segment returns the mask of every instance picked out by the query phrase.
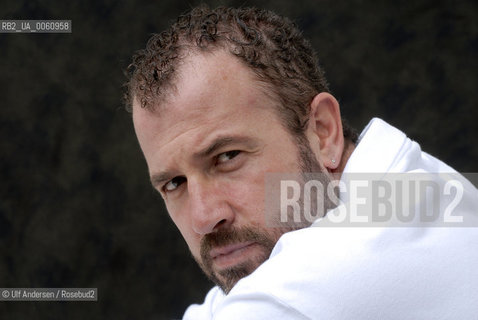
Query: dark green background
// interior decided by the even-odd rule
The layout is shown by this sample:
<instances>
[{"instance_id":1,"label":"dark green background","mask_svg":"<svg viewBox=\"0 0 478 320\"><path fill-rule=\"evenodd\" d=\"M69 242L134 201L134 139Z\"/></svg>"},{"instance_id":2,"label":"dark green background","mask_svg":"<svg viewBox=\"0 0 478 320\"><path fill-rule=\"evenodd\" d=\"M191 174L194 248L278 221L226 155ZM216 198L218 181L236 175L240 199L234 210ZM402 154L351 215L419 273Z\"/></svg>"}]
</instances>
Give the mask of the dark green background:
<instances>
[{"instance_id":1,"label":"dark green background","mask_svg":"<svg viewBox=\"0 0 478 320\"><path fill-rule=\"evenodd\" d=\"M144 46L151 33L161 31L179 14L199 2L195 1L89 1L73 3L66 1L1 1L0 19L72 19L73 34L0 34L0 238L0 287L98 287L99 302L0 302L0 319L162 319L179 318L187 304L201 301L209 285L191 258L183 241L164 209L160 198L149 185L146 165L136 141L130 117L122 108L123 71L134 51ZM478 7L474 1L344 1L275 1L206 1L211 4L252 5L271 9L294 19L317 49L334 93L341 103L343 114L360 130L372 116L379 116L406 132L426 150L464 173L477 171L478 101Z\"/></svg>"}]
</instances>

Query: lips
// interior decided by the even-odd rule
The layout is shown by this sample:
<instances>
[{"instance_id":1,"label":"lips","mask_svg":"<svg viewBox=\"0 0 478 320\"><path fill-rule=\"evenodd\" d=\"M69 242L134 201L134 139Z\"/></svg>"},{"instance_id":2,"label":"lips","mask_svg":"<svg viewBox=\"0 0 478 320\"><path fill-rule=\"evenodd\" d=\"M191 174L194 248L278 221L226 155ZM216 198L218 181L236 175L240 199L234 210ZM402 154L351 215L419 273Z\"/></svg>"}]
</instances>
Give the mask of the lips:
<instances>
[{"instance_id":1,"label":"lips","mask_svg":"<svg viewBox=\"0 0 478 320\"><path fill-rule=\"evenodd\" d=\"M213 260L225 256L232 255L233 253L237 253L243 249L245 249L250 246L255 242L249 241L247 242L243 242L225 246L217 248L212 249L210 252L210 256Z\"/></svg>"}]
</instances>

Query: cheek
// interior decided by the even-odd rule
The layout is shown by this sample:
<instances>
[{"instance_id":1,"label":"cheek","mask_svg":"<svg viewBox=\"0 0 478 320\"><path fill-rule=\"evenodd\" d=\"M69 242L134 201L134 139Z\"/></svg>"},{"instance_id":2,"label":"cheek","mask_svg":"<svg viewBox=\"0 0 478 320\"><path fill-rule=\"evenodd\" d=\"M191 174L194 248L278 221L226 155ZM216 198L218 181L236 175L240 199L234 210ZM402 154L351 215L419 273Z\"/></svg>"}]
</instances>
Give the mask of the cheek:
<instances>
[{"instance_id":1,"label":"cheek","mask_svg":"<svg viewBox=\"0 0 478 320\"><path fill-rule=\"evenodd\" d=\"M255 161L241 172L240 176L228 183L223 190L228 190L227 197L232 200L231 204L237 209L240 214L236 219L246 218L248 223L252 222L260 224L264 224L266 219L265 214L266 173L295 173L299 171L297 155L293 152L287 153L283 153L279 156L275 153L268 152L268 154Z\"/></svg>"},{"instance_id":2,"label":"cheek","mask_svg":"<svg viewBox=\"0 0 478 320\"><path fill-rule=\"evenodd\" d=\"M175 209L173 209L167 206L168 212L174 224L175 224L182 236L189 248L191 252L195 257L199 257L200 245L200 239L199 235L192 230L192 226L189 220L189 216L183 215L175 214L175 211L170 211Z\"/></svg>"},{"instance_id":3,"label":"cheek","mask_svg":"<svg viewBox=\"0 0 478 320\"><path fill-rule=\"evenodd\" d=\"M234 181L230 181L224 189L228 193L224 195L229 199L229 203L236 214L235 217L236 225L241 226L252 222L259 223L263 221L265 185L265 174L263 170L249 170L241 175L240 179L235 179Z\"/></svg>"},{"instance_id":4,"label":"cheek","mask_svg":"<svg viewBox=\"0 0 478 320\"><path fill-rule=\"evenodd\" d=\"M190 251L194 257L199 258L200 254L200 239L199 235L194 232L193 231L190 227L190 225L181 225L181 228L177 223L176 225L189 248Z\"/></svg>"}]
</instances>

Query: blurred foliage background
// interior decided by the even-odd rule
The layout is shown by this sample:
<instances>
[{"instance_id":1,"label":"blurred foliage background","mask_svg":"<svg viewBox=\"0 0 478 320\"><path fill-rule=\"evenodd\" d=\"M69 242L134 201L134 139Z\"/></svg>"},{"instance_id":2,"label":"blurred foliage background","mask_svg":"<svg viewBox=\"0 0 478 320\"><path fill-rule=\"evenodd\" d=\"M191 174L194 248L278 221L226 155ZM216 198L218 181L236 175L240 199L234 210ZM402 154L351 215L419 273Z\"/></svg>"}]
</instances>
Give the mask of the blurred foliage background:
<instances>
[{"instance_id":1,"label":"blurred foliage background","mask_svg":"<svg viewBox=\"0 0 478 320\"><path fill-rule=\"evenodd\" d=\"M125 79L123 73L134 51L143 47L151 33L160 32L179 15L200 2L171 0L153 1L1 1L0 19L72 19L72 34L0 34L0 235L0 287L98 287L99 302L0 302L0 319L179 319L188 304L201 301L211 284L204 278L190 255L184 242L165 211L161 200L149 184L146 165L137 144L129 114L123 110L121 86ZM478 101L478 4L473 1L368 1L232 0L228 1L204 1L210 5L256 6L274 10L295 20L316 48L334 93L341 103L343 115L359 130L374 116L382 117L420 143L423 149L440 158L461 172L477 171Z\"/></svg>"}]
</instances>

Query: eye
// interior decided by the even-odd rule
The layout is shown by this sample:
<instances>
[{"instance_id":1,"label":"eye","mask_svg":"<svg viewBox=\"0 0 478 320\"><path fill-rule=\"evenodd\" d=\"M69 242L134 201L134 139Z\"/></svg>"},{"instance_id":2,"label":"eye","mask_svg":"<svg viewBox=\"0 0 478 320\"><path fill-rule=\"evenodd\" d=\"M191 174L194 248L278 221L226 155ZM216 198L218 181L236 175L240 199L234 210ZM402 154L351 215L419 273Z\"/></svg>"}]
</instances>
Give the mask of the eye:
<instances>
[{"instance_id":1,"label":"eye","mask_svg":"<svg viewBox=\"0 0 478 320\"><path fill-rule=\"evenodd\" d=\"M231 160L237 156L241 151L237 150L233 150L231 151L225 152L218 155L217 157L216 164L221 164Z\"/></svg>"},{"instance_id":2,"label":"eye","mask_svg":"<svg viewBox=\"0 0 478 320\"><path fill-rule=\"evenodd\" d=\"M163 186L163 191L167 193L167 192L171 192L177 189L180 185L186 181L186 178L184 177L176 177L172 179Z\"/></svg>"}]
</instances>

